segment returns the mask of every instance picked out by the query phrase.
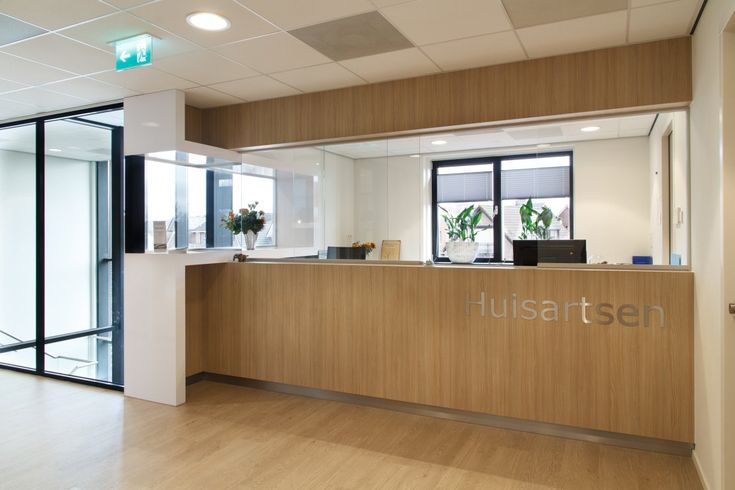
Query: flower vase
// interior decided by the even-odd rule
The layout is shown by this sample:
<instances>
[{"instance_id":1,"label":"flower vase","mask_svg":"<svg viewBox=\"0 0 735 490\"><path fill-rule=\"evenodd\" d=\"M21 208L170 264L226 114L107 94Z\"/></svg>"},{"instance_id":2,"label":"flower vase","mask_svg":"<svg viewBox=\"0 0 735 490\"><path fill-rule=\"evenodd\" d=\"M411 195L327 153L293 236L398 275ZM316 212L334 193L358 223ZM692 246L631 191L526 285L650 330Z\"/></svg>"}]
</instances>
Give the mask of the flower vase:
<instances>
[{"instance_id":1,"label":"flower vase","mask_svg":"<svg viewBox=\"0 0 735 490\"><path fill-rule=\"evenodd\" d=\"M248 230L244 235L246 250L254 250L257 237L258 234L253 232L252 230Z\"/></svg>"}]
</instances>

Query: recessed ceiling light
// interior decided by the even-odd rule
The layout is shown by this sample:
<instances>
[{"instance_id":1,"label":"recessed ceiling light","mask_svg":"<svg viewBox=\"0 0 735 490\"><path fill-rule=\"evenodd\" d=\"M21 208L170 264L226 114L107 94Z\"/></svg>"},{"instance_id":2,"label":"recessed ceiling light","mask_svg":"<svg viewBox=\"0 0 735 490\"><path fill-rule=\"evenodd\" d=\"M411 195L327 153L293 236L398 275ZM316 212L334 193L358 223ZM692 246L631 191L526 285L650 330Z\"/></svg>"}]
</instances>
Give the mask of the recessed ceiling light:
<instances>
[{"instance_id":1,"label":"recessed ceiling light","mask_svg":"<svg viewBox=\"0 0 735 490\"><path fill-rule=\"evenodd\" d=\"M315 165L318 166L320 165L320 162L316 162Z\"/></svg>"},{"instance_id":2,"label":"recessed ceiling light","mask_svg":"<svg viewBox=\"0 0 735 490\"><path fill-rule=\"evenodd\" d=\"M536 145L537 148L542 149L551 147L551 144L545 143L541 144Z\"/></svg>"},{"instance_id":3,"label":"recessed ceiling light","mask_svg":"<svg viewBox=\"0 0 735 490\"><path fill-rule=\"evenodd\" d=\"M58 148L49 148L48 152L62 152L62 150Z\"/></svg>"},{"instance_id":4,"label":"recessed ceiling light","mask_svg":"<svg viewBox=\"0 0 735 490\"><path fill-rule=\"evenodd\" d=\"M583 132L595 132L600 130L600 127L598 126L588 126L581 128L582 133Z\"/></svg>"},{"instance_id":5,"label":"recessed ceiling light","mask_svg":"<svg viewBox=\"0 0 735 490\"><path fill-rule=\"evenodd\" d=\"M418 158L421 156L418 154L414 154L409 156L411 158Z\"/></svg>"},{"instance_id":6,"label":"recessed ceiling light","mask_svg":"<svg viewBox=\"0 0 735 490\"><path fill-rule=\"evenodd\" d=\"M432 145L439 146L447 144L447 141L443 140L435 140L431 142Z\"/></svg>"},{"instance_id":7,"label":"recessed ceiling light","mask_svg":"<svg viewBox=\"0 0 735 490\"><path fill-rule=\"evenodd\" d=\"M196 28L209 31L223 31L229 29L231 25L230 21L226 18L217 14L208 12L195 12L187 16L186 20L188 24Z\"/></svg>"}]
</instances>

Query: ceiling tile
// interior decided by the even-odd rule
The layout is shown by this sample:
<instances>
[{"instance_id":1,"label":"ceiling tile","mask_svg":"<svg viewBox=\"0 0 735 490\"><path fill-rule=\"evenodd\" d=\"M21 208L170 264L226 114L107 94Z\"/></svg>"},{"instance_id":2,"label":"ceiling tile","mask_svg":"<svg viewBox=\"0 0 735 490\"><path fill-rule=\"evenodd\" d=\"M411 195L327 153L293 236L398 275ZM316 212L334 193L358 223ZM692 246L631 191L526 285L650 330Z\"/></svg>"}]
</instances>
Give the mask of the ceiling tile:
<instances>
[{"instance_id":1,"label":"ceiling tile","mask_svg":"<svg viewBox=\"0 0 735 490\"><path fill-rule=\"evenodd\" d=\"M289 31L294 36L334 61L338 61L388 52L413 47L413 44L379 13L375 11Z\"/></svg>"},{"instance_id":2,"label":"ceiling tile","mask_svg":"<svg viewBox=\"0 0 735 490\"><path fill-rule=\"evenodd\" d=\"M134 7L139 6L146 3L150 3L158 0L105 0L116 7L123 9L126 9Z\"/></svg>"},{"instance_id":3,"label":"ceiling tile","mask_svg":"<svg viewBox=\"0 0 735 490\"><path fill-rule=\"evenodd\" d=\"M212 85L211 88L240 98L247 101L253 101L295 95L301 92L278 81L266 76L258 76L249 78Z\"/></svg>"},{"instance_id":4,"label":"ceiling tile","mask_svg":"<svg viewBox=\"0 0 735 490\"><path fill-rule=\"evenodd\" d=\"M31 23L43 28L52 30L57 29L115 12L114 8L96 0L3 0L1 4L3 13Z\"/></svg>"},{"instance_id":5,"label":"ceiling tile","mask_svg":"<svg viewBox=\"0 0 735 490\"><path fill-rule=\"evenodd\" d=\"M90 78L81 77L79 78L54 83L44 86L44 89L87 100L91 102L99 102L116 100L131 96L137 95L137 92L98 81Z\"/></svg>"},{"instance_id":6,"label":"ceiling tile","mask_svg":"<svg viewBox=\"0 0 735 490\"><path fill-rule=\"evenodd\" d=\"M500 0L417 0L381 9L382 14L405 35L417 45L436 43L455 39L508 30L512 28Z\"/></svg>"},{"instance_id":7,"label":"ceiling tile","mask_svg":"<svg viewBox=\"0 0 735 490\"><path fill-rule=\"evenodd\" d=\"M526 56L521 45L513 31L491 34L465 39L424 46L421 48L442 70L449 71L506 63L526 59Z\"/></svg>"},{"instance_id":8,"label":"ceiling tile","mask_svg":"<svg viewBox=\"0 0 735 490\"><path fill-rule=\"evenodd\" d=\"M88 101L83 99L54 92L39 88L30 88L23 90L3 95L4 99L31 106L40 111L49 111L71 107L75 107L86 104Z\"/></svg>"},{"instance_id":9,"label":"ceiling tile","mask_svg":"<svg viewBox=\"0 0 735 490\"><path fill-rule=\"evenodd\" d=\"M141 93L148 93L171 89L178 89L183 90L195 87L196 83L191 82L158 70L150 66L138 68L118 72L112 71L96 74L92 78Z\"/></svg>"},{"instance_id":10,"label":"ceiling tile","mask_svg":"<svg viewBox=\"0 0 735 490\"><path fill-rule=\"evenodd\" d=\"M273 77L289 85L305 92L310 92L326 90L364 84L364 81L348 70L336 63L328 64L304 68L273 74Z\"/></svg>"},{"instance_id":11,"label":"ceiling tile","mask_svg":"<svg viewBox=\"0 0 735 490\"><path fill-rule=\"evenodd\" d=\"M0 97L0 122L7 119L16 118L22 116L26 116L34 114L38 112L38 110L32 106L11 101L4 98Z\"/></svg>"},{"instance_id":12,"label":"ceiling tile","mask_svg":"<svg viewBox=\"0 0 735 490\"><path fill-rule=\"evenodd\" d=\"M636 43L687 35L690 31L693 20L697 13L698 0L679 0L672 2L633 9L630 14L629 35L629 42Z\"/></svg>"},{"instance_id":13,"label":"ceiling tile","mask_svg":"<svg viewBox=\"0 0 735 490\"><path fill-rule=\"evenodd\" d=\"M101 71L114 67L115 59L113 55L55 34L47 34L3 48L5 52L35 61L83 75Z\"/></svg>"},{"instance_id":14,"label":"ceiling tile","mask_svg":"<svg viewBox=\"0 0 735 490\"><path fill-rule=\"evenodd\" d=\"M375 6L368 0L240 0L241 3L258 13L284 30L289 30L299 27L316 24L327 21L375 10Z\"/></svg>"},{"instance_id":15,"label":"ceiling tile","mask_svg":"<svg viewBox=\"0 0 735 490\"><path fill-rule=\"evenodd\" d=\"M331 60L299 40L287 33L279 33L224 46L214 49L229 58L247 65L263 73L268 73L327 63Z\"/></svg>"},{"instance_id":16,"label":"ceiling tile","mask_svg":"<svg viewBox=\"0 0 735 490\"><path fill-rule=\"evenodd\" d=\"M57 81L74 77L75 75L69 72L50 67L0 52L0 64L3 78L17 82L32 85L38 85L54 81Z\"/></svg>"},{"instance_id":17,"label":"ceiling tile","mask_svg":"<svg viewBox=\"0 0 735 490\"><path fill-rule=\"evenodd\" d=\"M154 61L181 53L196 50L198 46L180 37L158 28L132 15L122 12L73 27L59 32L64 35L74 39L111 52L115 52L114 41L146 33L152 34L152 57Z\"/></svg>"},{"instance_id":18,"label":"ceiling tile","mask_svg":"<svg viewBox=\"0 0 735 490\"><path fill-rule=\"evenodd\" d=\"M0 13L0 46L26 39L43 34L47 31Z\"/></svg>"},{"instance_id":19,"label":"ceiling tile","mask_svg":"<svg viewBox=\"0 0 735 490\"><path fill-rule=\"evenodd\" d=\"M651 5L669 2L673 0L631 0L631 8L636 8Z\"/></svg>"},{"instance_id":20,"label":"ceiling tile","mask_svg":"<svg viewBox=\"0 0 735 490\"><path fill-rule=\"evenodd\" d=\"M527 27L602 14L620 10L626 10L628 6L628 0L597 0L593 1L585 0L502 0L508 14L513 24L517 28Z\"/></svg>"},{"instance_id":21,"label":"ceiling tile","mask_svg":"<svg viewBox=\"0 0 735 490\"><path fill-rule=\"evenodd\" d=\"M440 72L439 68L425 55L416 47L402 50L343 61L341 64L357 75L371 83L420 76Z\"/></svg>"},{"instance_id":22,"label":"ceiling tile","mask_svg":"<svg viewBox=\"0 0 735 490\"><path fill-rule=\"evenodd\" d=\"M278 31L275 27L244 7L232 0L161 0L160 2L152 3L130 10L131 13L167 30L203 46L214 46L259 36ZM186 22L186 18L189 14L200 11L216 13L225 17L231 22L231 26L228 30L217 32L209 32L194 28Z\"/></svg>"},{"instance_id":23,"label":"ceiling tile","mask_svg":"<svg viewBox=\"0 0 735 490\"><path fill-rule=\"evenodd\" d=\"M171 57L158 61L155 65L158 69L185 79L193 81L201 85L206 85L253 76L259 73L247 67L224 58L208 50L200 50Z\"/></svg>"},{"instance_id":24,"label":"ceiling tile","mask_svg":"<svg viewBox=\"0 0 735 490\"><path fill-rule=\"evenodd\" d=\"M622 45L626 43L627 11L622 11L527 28L517 30L520 39L530 57L536 58Z\"/></svg>"},{"instance_id":25,"label":"ceiling tile","mask_svg":"<svg viewBox=\"0 0 735 490\"><path fill-rule=\"evenodd\" d=\"M187 90L186 91L186 103L195 107L203 109L227 105L231 105L244 102L243 100L227 94L222 93L207 87L199 87Z\"/></svg>"},{"instance_id":26,"label":"ceiling tile","mask_svg":"<svg viewBox=\"0 0 735 490\"><path fill-rule=\"evenodd\" d=\"M386 7L403 3L406 3L413 0L371 0L374 5L378 8L382 8Z\"/></svg>"},{"instance_id":27,"label":"ceiling tile","mask_svg":"<svg viewBox=\"0 0 735 490\"><path fill-rule=\"evenodd\" d=\"M24 88L28 88L27 84L23 84L3 79L0 79L0 93L3 93L15 90L23 89Z\"/></svg>"}]
</instances>

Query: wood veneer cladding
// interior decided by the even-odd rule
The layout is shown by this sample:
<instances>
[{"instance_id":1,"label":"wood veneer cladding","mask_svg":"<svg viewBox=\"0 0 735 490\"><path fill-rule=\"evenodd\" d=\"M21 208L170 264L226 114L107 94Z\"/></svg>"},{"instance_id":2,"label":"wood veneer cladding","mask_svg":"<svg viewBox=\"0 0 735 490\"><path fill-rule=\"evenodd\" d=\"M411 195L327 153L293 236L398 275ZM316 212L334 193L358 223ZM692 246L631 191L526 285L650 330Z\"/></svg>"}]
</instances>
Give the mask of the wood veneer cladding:
<instances>
[{"instance_id":1,"label":"wood veneer cladding","mask_svg":"<svg viewBox=\"0 0 735 490\"><path fill-rule=\"evenodd\" d=\"M185 108L185 140L201 143L203 141L202 128L202 123L203 115L201 109L187 105Z\"/></svg>"},{"instance_id":2,"label":"wood veneer cladding","mask_svg":"<svg viewBox=\"0 0 735 490\"><path fill-rule=\"evenodd\" d=\"M310 264L216 264L187 267L187 374L209 372L463 410L683 442L693 442L693 275L683 272L447 268ZM583 296L594 303L662 305L666 311L666 326L637 327L586 325L572 312L570 323L497 319L481 316L477 306L466 316L466 295L478 300L481 290L490 298L516 297L560 302L577 301Z\"/></svg>"},{"instance_id":3,"label":"wood veneer cladding","mask_svg":"<svg viewBox=\"0 0 735 490\"><path fill-rule=\"evenodd\" d=\"M372 135L462 125L666 105L687 105L691 100L691 41L689 37L552 57L294 96L203 110L202 138L204 143L227 148L240 148Z\"/></svg>"}]
</instances>

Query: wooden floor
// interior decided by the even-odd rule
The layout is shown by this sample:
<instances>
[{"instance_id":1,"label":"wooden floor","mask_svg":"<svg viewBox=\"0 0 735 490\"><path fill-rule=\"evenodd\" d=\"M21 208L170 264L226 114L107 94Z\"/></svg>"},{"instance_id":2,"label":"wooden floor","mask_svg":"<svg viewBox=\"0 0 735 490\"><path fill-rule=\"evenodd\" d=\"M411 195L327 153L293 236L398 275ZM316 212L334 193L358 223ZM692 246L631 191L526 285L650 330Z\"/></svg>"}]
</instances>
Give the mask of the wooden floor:
<instances>
[{"instance_id":1,"label":"wooden floor","mask_svg":"<svg viewBox=\"0 0 735 490\"><path fill-rule=\"evenodd\" d=\"M0 489L197 488L439 488L530 489L555 488L594 489L701 489L691 459L493 428L203 381L189 387L187 405L176 408L125 398L119 393L0 370Z\"/></svg>"}]
</instances>

